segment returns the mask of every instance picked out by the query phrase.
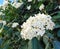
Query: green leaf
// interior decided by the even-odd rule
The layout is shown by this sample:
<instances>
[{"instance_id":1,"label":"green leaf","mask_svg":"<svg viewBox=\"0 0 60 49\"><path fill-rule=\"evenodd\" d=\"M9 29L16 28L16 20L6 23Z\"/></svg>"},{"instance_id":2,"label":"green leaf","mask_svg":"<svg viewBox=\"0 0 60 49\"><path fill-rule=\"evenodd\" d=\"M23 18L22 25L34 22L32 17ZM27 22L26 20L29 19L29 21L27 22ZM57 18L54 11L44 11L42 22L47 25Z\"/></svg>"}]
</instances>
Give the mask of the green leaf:
<instances>
[{"instance_id":1,"label":"green leaf","mask_svg":"<svg viewBox=\"0 0 60 49\"><path fill-rule=\"evenodd\" d=\"M57 35L59 38L60 36L60 30L58 30Z\"/></svg>"},{"instance_id":2,"label":"green leaf","mask_svg":"<svg viewBox=\"0 0 60 49\"><path fill-rule=\"evenodd\" d=\"M54 42L53 40L53 45L54 49L60 49L60 42L56 40Z\"/></svg>"},{"instance_id":3,"label":"green leaf","mask_svg":"<svg viewBox=\"0 0 60 49\"><path fill-rule=\"evenodd\" d=\"M54 38L53 34L49 33L45 34L48 36L46 37L53 39Z\"/></svg>"},{"instance_id":4,"label":"green leaf","mask_svg":"<svg viewBox=\"0 0 60 49\"><path fill-rule=\"evenodd\" d=\"M1 22L0 25L0 30L2 28L3 24Z\"/></svg>"},{"instance_id":5,"label":"green leaf","mask_svg":"<svg viewBox=\"0 0 60 49\"><path fill-rule=\"evenodd\" d=\"M4 49L11 49L10 45L9 47L10 41L8 40L4 41L3 42L1 45L1 48Z\"/></svg>"},{"instance_id":6,"label":"green leaf","mask_svg":"<svg viewBox=\"0 0 60 49\"><path fill-rule=\"evenodd\" d=\"M38 40L36 39L38 38L34 38L30 41L29 41L28 45L28 49L43 49Z\"/></svg>"},{"instance_id":7,"label":"green leaf","mask_svg":"<svg viewBox=\"0 0 60 49\"><path fill-rule=\"evenodd\" d=\"M60 28L60 24L55 24L55 27L53 28Z\"/></svg>"},{"instance_id":8,"label":"green leaf","mask_svg":"<svg viewBox=\"0 0 60 49\"><path fill-rule=\"evenodd\" d=\"M46 45L45 49L48 49L49 47L49 41Z\"/></svg>"},{"instance_id":9,"label":"green leaf","mask_svg":"<svg viewBox=\"0 0 60 49\"><path fill-rule=\"evenodd\" d=\"M3 42L2 38L0 38L0 47L2 43Z\"/></svg>"},{"instance_id":10,"label":"green leaf","mask_svg":"<svg viewBox=\"0 0 60 49\"><path fill-rule=\"evenodd\" d=\"M58 12L58 14L54 16L53 15L53 19L60 19L60 12Z\"/></svg>"},{"instance_id":11,"label":"green leaf","mask_svg":"<svg viewBox=\"0 0 60 49\"><path fill-rule=\"evenodd\" d=\"M49 39L48 36L44 35L43 37L43 41L46 46L47 44Z\"/></svg>"},{"instance_id":12,"label":"green leaf","mask_svg":"<svg viewBox=\"0 0 60 49\"><path fill-rule=\"evenodd\" d=\"M8 45L7 45L2 49L13 49Z\"/></svg>"}]
</instances>

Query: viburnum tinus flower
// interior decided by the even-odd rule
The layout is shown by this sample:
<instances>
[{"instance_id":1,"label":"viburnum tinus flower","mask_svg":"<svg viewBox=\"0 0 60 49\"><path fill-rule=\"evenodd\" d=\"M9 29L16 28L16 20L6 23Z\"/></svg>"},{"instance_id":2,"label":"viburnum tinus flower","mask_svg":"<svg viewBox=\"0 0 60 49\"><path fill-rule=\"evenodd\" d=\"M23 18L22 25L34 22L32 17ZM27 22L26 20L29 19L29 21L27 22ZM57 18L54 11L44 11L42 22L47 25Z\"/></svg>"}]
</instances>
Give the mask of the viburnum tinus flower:
<instances>
[{"instance_id":1,"label":"viburnum tinus flower","mask_svg":"<svg viewBox=\"0 0 60 49\"><path fill-rule=\"evenodd\" d=\"M26 9L30 10L31 9L31 5L26 7L28 8Z\"/></svg>"},{"instance_id":2,"label":"viburnum tinus flower","mask_svg":"<svg viewBox=\"0 0 60 49\"><path fill-rule=\"evenodd\" d=\"M20 2L20 3L15 0L14 1L14 3L12 5L13 7L18 8L24 3L22 2Z\"/></svg>"},{"instance_id":3,"label":"viburnum tinus flower","mask_svg":"<svg viewBox=\"0 0 60 49\"><path fill-rule=\"evenodd\" d=\"M25 39L25 40L28 39L30 40L35 37L39 36L43 36L44 35L46 30L53 30L53 29L55 25L53 21L51 20L51 16L50 15L40 14L40 13L36 15L32 17L32 16L29 17L26 22L25 21L21 27L22 28L21 33L21 37Z\"/></svg>"},{"instance_id":4,"label":"viburnum tinus flower","mask_svg":"<svg viewBox=\"0 0 60 49\"><path fill-rule=\"evenodd\" d=\"M3 25L6 25L6 21L2 20L0 20L0 23L3 23Z\"/></svg>"},{"instance_id":5,"label":"viburnum tinus flower","mask_svg":"<svg viewBox=\"0 0 60 49\"><path fill-rule=\"evenodd\" d=\"M59 8L60 10L60 5Z\"/></svg>"},{"instance_id":6,"label":"viburnum tinus flower","mask_svg":"<svg viewBox=\"0 0 60 49\"><path fill-rule=\"evenodd\" d=\"M39 8L41 10L45 9L44 8L44 4L41 4Z\"/></svg>"},{"instance_id":7,"label":"viburnum tinus flower","mask_svg":"<svg viewBox=\"0 0 60 49\"><path fill-rule=\"evenodd\" d=\"M14 28L18 26L19 24L16 22L15 21L12 25L12 28Z\"/></svg>"}]
</instances>

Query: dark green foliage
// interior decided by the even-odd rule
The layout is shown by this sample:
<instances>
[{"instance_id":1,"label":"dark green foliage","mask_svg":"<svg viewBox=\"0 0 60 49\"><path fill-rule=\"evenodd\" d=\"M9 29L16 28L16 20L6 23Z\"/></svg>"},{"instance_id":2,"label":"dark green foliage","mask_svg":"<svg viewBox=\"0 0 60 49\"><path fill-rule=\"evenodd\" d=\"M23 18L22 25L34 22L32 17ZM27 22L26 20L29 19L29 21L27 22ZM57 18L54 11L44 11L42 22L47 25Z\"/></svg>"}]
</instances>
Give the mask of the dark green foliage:
<instances>
[{"instance_id":1,"label":"dark green foliage","mask_svg":"<svg viewBox=\"0 0 60 49\"><path fill-rule=\"evenodd\" d=\"M53 40L53 45L54 49L60 49L60 42L56 40L54 42Z\"/></svg>"}]
</instances>

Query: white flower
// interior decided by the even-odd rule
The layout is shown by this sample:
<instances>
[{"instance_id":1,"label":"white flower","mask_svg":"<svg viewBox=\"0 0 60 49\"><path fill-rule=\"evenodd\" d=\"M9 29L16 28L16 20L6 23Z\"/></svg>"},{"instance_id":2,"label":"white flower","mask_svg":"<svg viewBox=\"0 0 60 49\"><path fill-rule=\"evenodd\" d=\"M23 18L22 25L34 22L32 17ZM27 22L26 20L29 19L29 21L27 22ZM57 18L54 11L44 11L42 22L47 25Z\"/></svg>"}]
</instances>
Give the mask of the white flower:
<instances>
[{"instance_id":1,"label":"white flower","mask_svg":"<svg viewBox=\"0 0 60 49\"><path fill-rule=\"evenodd\" d=\"M28 8L26 9L30 10L31 9L31 5L26 7Z\"/></svg>"},{"instance_id":2,"label":"white flower","mask_svg":"<svg viewBox=\"0 0 60 49\"><path fill-rule=\"evenodd\" d=\"M24 40L29 39L30 40L35 37L39 36L43 36L45 34L45 30L52 30L54 28L55 24L52 22L51 17L50 15L40 14L40 13L32 17L31 15L30 18L28 18L26 22L25 21L21 27L22 28L21 33L22 38L26 39Z\"/></svg>"},{"instance_id":3,"label":"white flower","mask_svg":"<svg viewBox=\"0 0 60 49\"><path fill-rule=\"evenodd\" d=\"M19 8L23 3L18 3L16 2L11 5L15 7L15 8Z\"/></svg>"},{"instance_id":4,"label":"white flower","mask_svg":"<svg viewBox=\"0 0 60 49\"><path fill-rule=\"evenodd\" d=\"M6 21L2 21L4 26L5 24L6 26Z\"/></svg>"},{"instance_id":5,"label":"white flower","mask_svg":"<svg viewBox=\"0 0 60 49\"><path fill-rule=\"evenodd\" d=\"M49 30L47 29L52 30L55 28L52 26L56 26L55 25L51 20L48 22L47 23L46 29Z\"/></svg>"},{"instance_id":6,"label":"white flower","mask_svg":"<svg viewBox=\"0 0 60 49\"><path fill-rule=\"evenodd\" d=\"M43 14L39 14L36 16L41 18L40 21L44 22L42 23L47 27L44 29L49 30L47 29L52 30L53 30L53 29L55 25L53 21L52 22L51 17L52 16ZM39 16L39 15L40 15L41 16Z\"/></svg>"},{"instance_id":7,"label":"white flower","mask_svg":"<svg viewBox=\"0 0 60 49\"><path fill-rule=\"evenodd\" d=\"M45 9L44 8L44 4L41 4L39 8L41 10Z\"/></svg>"},{"instance_id":8,"label":"white flower","mask_svg":"<svg viewBox=\"0 0 60 49\"><path fill-rule=\"evenodd\" d=\"M12 28L14 28L18 26L19 24L16 22L15 21L12 25Z\"/></svg>"},{"instance_id":9,"label":"white flower","mask_svg":"<svg viewBox=\"0 0 60 49\"><path fill-rule=\"evenodd\" d=\"M5 9L8 5L9 4L8 0L4 0L2 7L4 11Z\"/></svg>"},{"instance_id":10,"label":"white flower","mask_svg":"<svg viewBox=\"0 0 60 49\"><path fill-rule=\"evenodd\" d=\"M0 23L3 23L3 25L6 25L6 21L0 20Z\"/></svg>"},{"instance_id":11,"label":"white flower","mask_svg":"<svg viewBox=\"0 0 60 49\"><path fill-rule=\"evenodd\" d=\"M60 10L60 5L59 8Z\"/></svg>"},{"instance_id":12,"label":"white flower","mask_svg":"<svg viewBox=\"0 0 60 49\"><path fill-rule=\"evenodd\" d=\"M31 2L33 0L28 0L28 2Z\"/></svg>"}]
</instances>

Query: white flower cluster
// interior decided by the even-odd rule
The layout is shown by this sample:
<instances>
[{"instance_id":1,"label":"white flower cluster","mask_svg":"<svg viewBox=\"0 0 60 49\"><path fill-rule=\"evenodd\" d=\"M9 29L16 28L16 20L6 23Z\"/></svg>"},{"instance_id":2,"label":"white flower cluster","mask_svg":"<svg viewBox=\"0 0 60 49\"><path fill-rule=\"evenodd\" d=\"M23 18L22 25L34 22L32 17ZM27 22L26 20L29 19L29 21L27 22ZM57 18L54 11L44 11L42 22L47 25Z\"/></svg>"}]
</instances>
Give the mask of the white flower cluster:
<instances>
[{"instance_id":1,"label":"white flower cluster","mask_svg":"<svg viewBox=\"0 0 60 49\"><path fill-rule=\"evenodd\" d=\"M13 7L18 8L24 3L22 2L20 2L20 3L15 0L14 1L14 3L12 5Z\"/></svg>"},{"instance_id":2,"label":"white flower cluster","mask_svg":"<svg viewBox=\"0 0 60 49\"><path fill-rule=\"evenodd\" d=\"M6 21L2 20L0 20L0 23L3 23L3 25L6 25Z\"/></svg>"},{"instance_id":3,"label":"white flower cluster","mask_svg":"<svg viewBox=\"0 0 60 49\"><path fill-rule=\"evenodd\" d=\"M19 3L19 2L16 1L18 0L14 0L13 3L11 3L12 6L16 8L19 8L23 3L24 2ZM4 11L5 9L8 5L9 3L10 5L9 0L4 0L3 5L0 5L0 8L1 6Z\"/></svg>"},{"instance_id":4,"label":"white flower cluster","mask_svg":"<svg viewBox=\"0 0 60 49\"><path fill-rule=\"evenodd\" d=\"M15 7L15 8L19 8L23 3L14 3L11 5Z\"/></svg>"},{"instance_id":5,"label":"white flower cluster","mask_svg":"<svg viewBox=\"0 0 60 49\"><path fill-rule=\"evenodd\" d=\"M26 40L27 39L31 40L33 37L42 36L44 35L46 29L47 30L52 30L53 29L55 25L53 21L52 23L51 16L50 15L40 14L40 13L34 16L35 17L30 16L30 18L27 18L29 19L25 22L23 24L21 27L22 28L21 33L22 38L24 38Z\"/></svg>"},{"instance_id":6,"label":"white flower cluster","mask_svg":"<svg viewBox=\"0 0 60 49\"><path fill-rule=\"evenodd\" d=\"M30 10L31 9L31 5L26 7L28 8L26 9Z\"/></svg>"}]
</instances>

